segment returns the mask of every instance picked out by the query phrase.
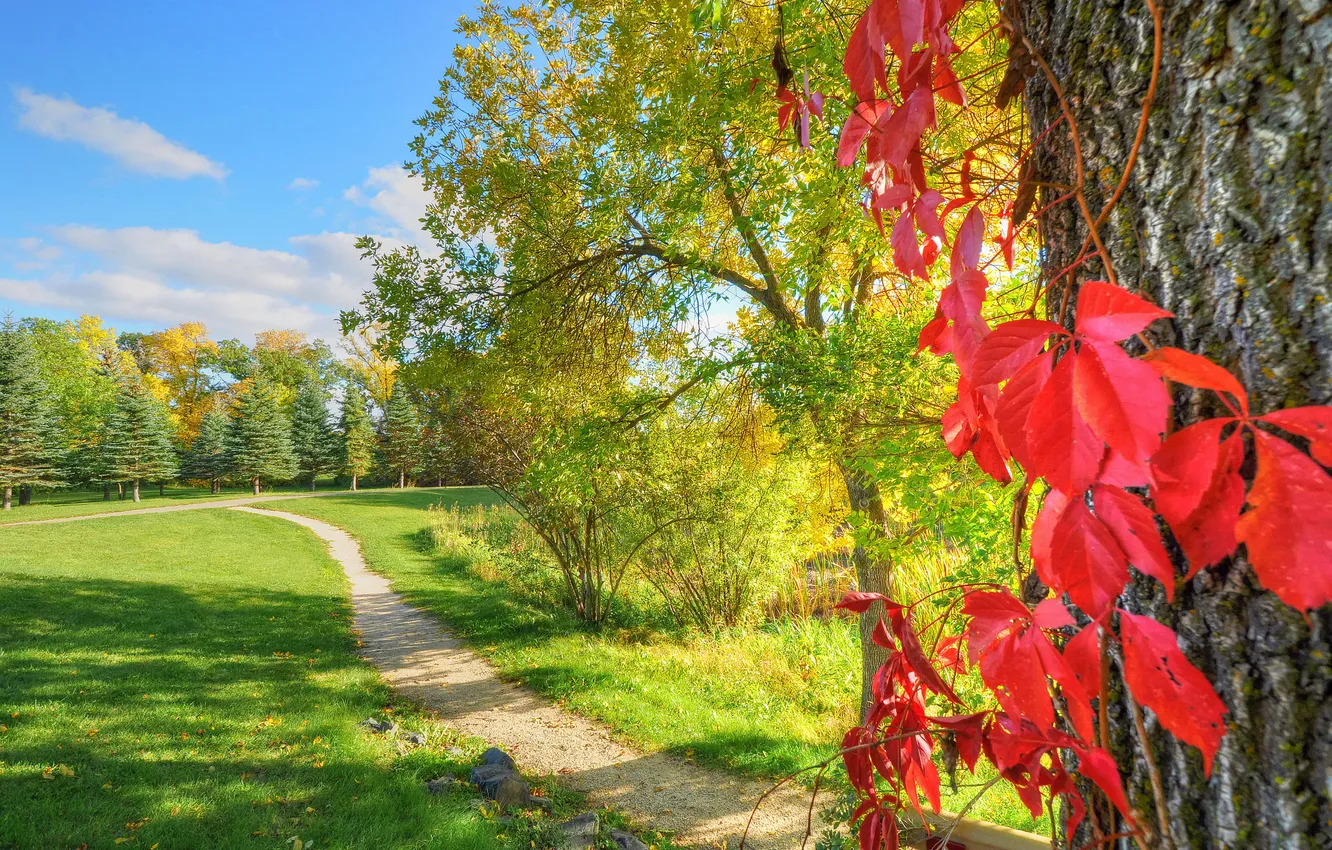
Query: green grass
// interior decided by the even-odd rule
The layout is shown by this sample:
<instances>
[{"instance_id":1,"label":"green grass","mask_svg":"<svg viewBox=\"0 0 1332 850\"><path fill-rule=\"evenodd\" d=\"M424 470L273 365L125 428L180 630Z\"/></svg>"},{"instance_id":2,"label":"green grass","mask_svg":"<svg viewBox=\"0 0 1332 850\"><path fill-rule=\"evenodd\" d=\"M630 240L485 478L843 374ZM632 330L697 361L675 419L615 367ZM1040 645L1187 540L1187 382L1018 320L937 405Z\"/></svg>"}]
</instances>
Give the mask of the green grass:
<instances>
[{"instance_id":1,"label":"green grass","mask_svg":"<svg viewBox=\"0 0 1332 850\"><path fill-rule=\"evenodd\" d=\"M479 745L472 741L456 761L443 752L456 742L449 730L399 704L393 717L431 737L431 746L400 753L395 743L357 727L360 719L382 714L394 699L371 669L357 658L342 573L310 532L280 520L222 510L96 520L73 524L0 529L0 795L0 848L292 848L294 837L320 848L528 848L525 820L502 826L469 807L466 795L429 796L423 780L465 768Z\"/></svg>"},{"instance_id":2,"label":"green grass","mask_svg":"<svg viewBox=\"0 0 1332 850\"><path fill-rule=\"evenodd\" d=\"M482 581L462 563L436 556L427 541L425 507L444 501L467 505L493 501L493 495L482 487L386 494L371 501L339 496L267 505L332 522L358 537L371 567L390 578L395 589L415 604L432 611L504 673L573 710L606 723L623 738L643 748L669 752L753 776L772 778L828 758L854 718L859 689L858 633L852 624L839 621L776 624L709 637L664 633L646 628L590 627L577 621L567 610L514 594L502 586ZM995 788L970 810L971 816L1017 828L1048 833L1048 820L1037 824L1009 788ZM964 788L959 795L944 798L946 807L958 810L971 798Z\"/></svg>"},{"instance_id":3,"label":"green grass","mask_svg":"<svg viewBox=\"0 0 1332 850\"><path fill-rule=\"evenodd\" d=\"M40 520L108 513L201 501L239 498L253 496L250 487L223 488L219 494L212 494L208 488L180 486L167 486L160 497L156 485L146 485L141 488L141 503L134 503L127 493L126 498L118 500L113 489L111 501L103 500L103 490L71 489L37 490L32 504L19 507L17 492L14 497L14 507L9 511L0 511L0 525L33 520ZM271 489L265 488L264 496L309 492L308 487L300 485L283 485ZM319 483L319 491L333 489L332 481ZM358 492L376 492L364 489Z\"/></svg>"}]
</instances>

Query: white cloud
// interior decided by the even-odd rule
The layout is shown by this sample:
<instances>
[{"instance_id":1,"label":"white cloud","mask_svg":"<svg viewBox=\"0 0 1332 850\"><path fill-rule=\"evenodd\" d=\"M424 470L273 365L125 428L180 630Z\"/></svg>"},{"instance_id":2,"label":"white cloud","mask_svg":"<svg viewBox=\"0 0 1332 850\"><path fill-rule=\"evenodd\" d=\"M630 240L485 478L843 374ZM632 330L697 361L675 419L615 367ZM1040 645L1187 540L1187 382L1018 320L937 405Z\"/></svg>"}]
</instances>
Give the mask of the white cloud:
<instances>
[{"instance_id":1,"label":"white cloud","mask_svg":"<svg viewBox=\"0 0 1332 850\"><path fill-rule=\"evenodd\" d=\"M22 88L17 91L16 97L23 110L18 123L21 128L58 141L74 141L111 157L130 169L147 175L180 179L202 176L220 180L228 174L223 166L203 155L167 138L142 121L122 118L108 109L85 107L68 98L61 99Z\"/></svg>"},{"instance_id":2,"label":"white cloud","mask_svg":"<svg viewBox=\"0 0 1332 850\"><path fill-rule=\"evenodd\" d=\"M425 215L427 206L431 199L420 177L410 174L398 166L371 168L365 181L344 191L343 198L367 207L384 217L392 235L425 249L433 247L433 239L422 229L420 221Z\"/></svg>"},{"instance_id":3,"label":"white cloud","mask_svg":"<svg viewBox=\"0 0 1332 850\"><path fill-rule=\"evenodd\" d=\"M237 337L248 340L259 330L290 327L332 341L338 337L337 312L355 306L370 282L371 268L360 260L353 234L328 232L290 238L291 251L257 249L224 242L207 242L194 231L135 227L110 230L83 226L67 226L51 229L51 238L67 255L90 255L93 271L63 272L38 280L0 279L0 298L37 307L95 313L114 323L163 327L186 321L204 321L216 338ZM403 244L389 237L389 248Z\"/></svg>"},{"instance_id":4,"label":"white cloud","mask_svg":"<svg viewBox=\"0 0 1332 850\"><path fill-rule=\"evenodd\" d=\"M320 181L316 179L298 177L293 179L287 188L291 190L302 191L314 189L320 185Z\"/></svg>"}]
</instances>

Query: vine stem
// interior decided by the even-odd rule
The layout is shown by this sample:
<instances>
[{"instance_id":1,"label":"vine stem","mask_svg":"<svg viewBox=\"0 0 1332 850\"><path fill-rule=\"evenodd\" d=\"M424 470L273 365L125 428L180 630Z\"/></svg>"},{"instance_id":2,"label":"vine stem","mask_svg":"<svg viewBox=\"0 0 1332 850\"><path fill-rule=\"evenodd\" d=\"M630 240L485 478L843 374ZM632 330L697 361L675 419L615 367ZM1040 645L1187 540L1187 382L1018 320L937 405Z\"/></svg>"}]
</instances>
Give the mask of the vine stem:
<instances>
[{"instance_id":1,"label":"vine stem","mask_svg":"<svg viewBox=\"0 0 1332 850\"><path fill-rule=\"evenodd\" d=\"M1133 717L1135 729L1141 745L1151 784L1159 829L1162 840L1169 844L1171 835L1162 778L1148 737L1143 715L1141 709L1126 687L1125 692L1127 702Z\"/></svg>"}]
</instances>

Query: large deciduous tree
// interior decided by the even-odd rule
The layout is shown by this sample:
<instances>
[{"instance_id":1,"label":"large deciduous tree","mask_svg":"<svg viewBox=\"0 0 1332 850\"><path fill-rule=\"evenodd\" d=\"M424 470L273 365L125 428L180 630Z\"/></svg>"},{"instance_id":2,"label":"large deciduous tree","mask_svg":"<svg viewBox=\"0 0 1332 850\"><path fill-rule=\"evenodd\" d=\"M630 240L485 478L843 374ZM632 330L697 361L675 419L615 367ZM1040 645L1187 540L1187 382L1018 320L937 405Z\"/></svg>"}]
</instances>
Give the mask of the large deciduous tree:
<instances>
[{"instance_id":1,"label":"large deciduous tree","mask_svg":"<svg viewBox=\"0 0 1332 850\"><path fill-rule=\"evenodd\" d=\"M860 177L837 166L837 139L808 129L826 105L830 122L841 123L847 111L803 87L804 71L816 82L841 74L843 5L788 4L786 13L762 4L717 4L718 15L692 15L687 3L651 7L568 0L542 8L486 5L461 28L474 42L458 49L414 146L416 169L436 197L426 221L444 253L438 260L410 248L390 253L368 239L363 245L376 262L376 286L354 321L382 324L389 347L410 345L425 353L458 345L479 351L501 337L525 336L537 348L547 330L582 335L601 356L631 360L654 341L679 341L680 323L718 303L747 310L746 340L762 339L764 358L785 363L756 373L774 404L795 403L782 416L816 423L862 522L854 561L860 587L885 591L890 583L891 551L882 541L913 530L912 519L890 509L866 460L883 435L875 401L893 400L894 377L876 369L875 324L910 306L900 273L889 263L873 216L851 215ZM854 365L842 372L852 387L825 383L816 392L794 393L765 377L820 372L814 365L837 358ZM865 693L886 652L870 639L881 610L876 604L862 618ZM788 126L774 128L772 91L781 83ZM533 300L545 301L541 324L523 324ZM961 73L987 73L985 57L969 57ZM945 152L921 167L957 172ZM920 427L935 418L912 411L901 420ZM754 363L742 350L724 362Z\"/></svg>"},{"instance_id":2,"label":"large deciduous tree","mask_svg":"<svg viewBox=\"0 0 1332 850\"><path fill-rule=\"evenodd\" d=\"M1176 314L1153 338L1207 356L1231 370L1247 386L1255 414L1294 406L1332 404L1332 57L1332 13L1315 3L1161 2L1161 67L1135 168L1115 209L1099 231L1121 283ZM1303 615L1263 588L1251 564L1251 545L1179 586L1172 606L1160 584L1144 578L1132 583L1122 604L1131 611L1156 615L1178 631L1187 654L1208 676L1225 706L1227 731L1208 778L1195 750L1150 725L1150 737L1168 811L1168 841L1181 848L1325 847L1332 822L1331 671L1332 608L1324 605ZM1097 0L1029 0L1018 5L1021 32L1048 62L1076 126L1082 157L1067 130L1056 130L1036 149L1035 170L1044 186L1083 184L1094 211L1111 197L1127 164L1152 75L1153 19L1148 7ZM1110 707L1114 745L1142 811L1153 812L1148 754L1132 731L1132 710L1121 694ZM1047 275L1071 264L1089 234L1076 206L1056 208L1043 223ZM1066 119L1057 90L1038 72L1027 82L1026 109L1035 136ZM1173 393L1176 429L1223 411L1215 396L1177 384ZM1329 509L1314 475L1292 504L1303 510ZM1179 576L1189 569L1183 549L1170 549ZM1038 205L1054 200L1062 190L1045 187ZM1324 551L1321 570L1332 570L1332 552Z\"/></svg>"},{"instance_id":3,"label":"large deciduous tree","mask_svg":"<svg viewBox=\"0 0 1332 850\"><path fill-rule=\"evenodd\" d=\"M7 316L0 328L0 486L3 490L3 510L11 509L14 487L56 484L60 482L57 465L61 454L58 425L50 410L47 387L41 376L32 337Z\"/></svg>"},{"instance_id":4,"label":"large deciduous tree","mask_svg":"<svg viewBox=\"0 0 1332 850\"><path fill-rule=\"evenodd\" d=\"M255 495L260 494L262 481L277 482L293 479L298 472L297 459L292 445L290 420L280 406L278 388L263 379L253 382L242 391L234 406L227 442L230 465L236 475L250 481Z\"/></svg>"}]
</instances>

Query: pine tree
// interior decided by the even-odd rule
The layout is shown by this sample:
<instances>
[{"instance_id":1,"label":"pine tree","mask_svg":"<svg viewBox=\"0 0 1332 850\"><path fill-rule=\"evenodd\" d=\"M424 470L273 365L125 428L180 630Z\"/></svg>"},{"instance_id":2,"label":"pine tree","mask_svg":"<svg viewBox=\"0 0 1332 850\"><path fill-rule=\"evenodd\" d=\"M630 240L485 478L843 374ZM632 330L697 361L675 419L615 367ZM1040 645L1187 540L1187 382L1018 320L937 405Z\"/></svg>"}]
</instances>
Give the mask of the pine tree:
<instances>
[{"instance_id":1,"label":"pine tree","mask_svg":"<svg viewBox=\"0 0 1332 850\"><path fill-rule=\"evenodd\" d=\"M422 447L421 429L416 409L403 386L399 382L389 401L385 425L385 453L391 465L399 474L399 488L405 487L408 475L416 470L421 461Z\"/></svg>"},{"instance_id":2,"label":"pine tree","mask_svg":"<svg viewBox=\"0 0 1332 850\"><path fill-rule=\"evenodd\" d=\"M230 421L225 409L216 405L206 413L201 421L199 434L192 445L186 460L186 476L209 480L213 494L220 492L220 480L231 472L227 444Z\"/></svg>"},{"instance_id":3,"label":"pine tree","mask_svg":"<svg viewBox=\"0 0 1332 850\"><path fill-rule=\"evenodd\" d=\"M140 502L141 481L146 480L161 482L175 477L179 469L178 459L172 440L173 427L165 406L151 395L139 380L131 378L123 382L117 394L115 407L106 424L103 453L104 473L109 480L132 482L133 501Z\"/></svg>"},{"instance_id":4,"label":"pine tree","mask_svg":"<svg viewBox=\"0 0 1332 850\"><path fill-rule=\"evenodd\" d=\"M60 483L57 467L60 457L59 430L50 409L31 339L7 316L0 328L0 485L3 489L3 510L11 509L14 487L37 485L54 485Z\"/></svg>"},{"instance_id":5,"label":"pine tree","mask_svg":"<svg viewBox=\"0 0 1332 850\"><path fill-rule=\"evenodd\" d=\"M298 473L297 459L292 445L290 420L281 409L275 389L269 382L260 379L247 388L238 398L228 432L227 447L230 466L234 473L251 481L255 495L260 494L262 481L289 480Z\"/></svg>"},{"instance_id":6,"label":"pine tree","mask_svg":"<svg viewBox=\"0 0 1332 850\"><path fill-rule=\"evenodd\" d=\"M351 476L351 490L357 490L359 477L370 471L373 461L375 440L370 418L367 412L365 396L358 386L348 385L341 404L340 426L342 446L342 470Z\"/></svg>"},{"instance_id":7,"label":"pine tree","mask_svg":"<svg viewBox=\"0 0 1332 850\"><path fill-rule=\"evenodd\" d=\"M318 475L333 468L336 464L337 450L336 438L330 426L327 405L327 397L322 388L313 382L307 382L298 393L293 403L292 416L292 440L300 472L308 477L311 490L315 490L315 482Z\"/></svg>"}]
</instances>

